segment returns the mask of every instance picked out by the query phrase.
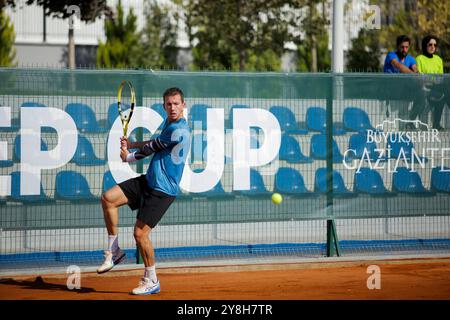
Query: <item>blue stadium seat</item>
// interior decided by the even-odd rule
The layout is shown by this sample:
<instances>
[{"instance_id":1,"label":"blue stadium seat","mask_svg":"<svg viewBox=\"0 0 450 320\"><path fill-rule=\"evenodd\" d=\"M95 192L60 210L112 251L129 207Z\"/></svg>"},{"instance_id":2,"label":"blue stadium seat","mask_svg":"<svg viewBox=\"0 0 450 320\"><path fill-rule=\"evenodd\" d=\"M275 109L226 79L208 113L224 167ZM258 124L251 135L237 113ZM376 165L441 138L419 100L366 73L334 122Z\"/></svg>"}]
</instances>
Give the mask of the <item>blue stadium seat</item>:
<instances>
[{"instance_id":1,"label":"blue stadium seat","mask_svg":"<svg viewBox=\"0 0 450 320\"><path fill-rule=\"evenodd\" d=\"M157 111L160 116L164 119L168 118L167 117L167 114L162 103L156 103L151 106L151 108L156 111Z\"/></svg>"},{"instance_id":2,"label":"blue stadium seat","mask_svg":"<svg viewBox=\"0 0 450 320\"><path fill-rule=\"evenodd\" d=\"M14 142L14 153L13 158L15 162L20 162L21 156L21 136L22 135L18 134L15 139ZM48 147L47 145L41 137L41 151L48 151Z\"/></svg>"},{"instance_id":3,"label":"blue stadium seat","mask_svg":"<svg viewBox=\"0 0 450 320\"><path fill-rule=\"evenodd\" d=\"M65 110L73 119L79 131L85 133L101 133L106 132L107 129L99 126L97 122L96 116L94 112L88 105L80 103L70 103L66 105Z\"/></svg>"},{"instance_id":4,"label":"blue stadium seat","mask_svg":"<svg viewBox=\"0 0 450 320\"><path fill-rule=\"evenodd\" d=\"M375 130L371 124L368 114L363 110L359 108L353 107L347 107L344 111L343 116L343 120L344 128L348 131L364 132L368 130Z\"/></svg>"},{"instance_id":5,"label":"blue stadium seat","mask_svg":"<svg viewBox=\"0 0 450 320\"><path fill-rule=\"evenodd\" d=\"M20 192L20 171L16 171L11 173L11 199L17 201L29 203L46 202L53 200L47 196L44 191L42 184L41 183L40 190L40 194L38 195L21 195Z\"/></svg>"},{"instance_id":6,"label":"blue stadium seat","mask_svg":"<svg viewBox=\"0 0 450 320\"><path fill-rule=\"evenodd\" d=\"M300 145L294 137L284 134L282 136L280 149L279 154L279 160L284 160L290 163L310 163L314 160L304 155L301 150Z\"/></svg>"},{"instance_id":7,"label":"blue stadium seat","mask_svg":"<svg viewBox=\"0 0 450 320\"><path fill-rule=\"evenodd\" d=\"M341 197L348 197L355 196L358 195L348 190L341 175L337 170L333 170L333 195ZM327 168L320 168L316 170L315 177L315 191L323 194L327 194Z\"/></svg>"},{"instance_id":8,"label":"blue stadium seat","mask_svg":"<svg viewBox=\"0 0 450 320\"><path fill-rule=\"evenodd\" d=\"M311 140L310 149L310 155L313 159L320 160L327 160L326 135L324 134L317 134L312 136ZM333 163L339 163L343 161L343 157L335 140L333 139L332 145L333 151Z\"/></svg>"},{"instance_id":9,"label":"blue stadium seat","mask_svg":"<svg viewBox=\"0 0 450 320\"><path fill-rule=\"evenodd\" d=\"M90 141L86 137L79 135L78 139L78 143L76 151L71 161L79 165L87 166L104 165L106 162L106 160L98 158L97 157L94 151L94 149Z\"/></svg>"},{"instance_id":10,"label":"blue stadium seat","mask_svg":"<svg viewBox=\"0 0 450 320\"><path fill-rule=\"evenodd\" d=\"M374 161L380 158L380 153L375 150L377 147L375 142L368 142L366 133L358 133L351 136L349 140L349 150L354 150L347 153L347 160L360 159L364 156L364 159L367 160L367 156L372 161ZM384 156L379 160L383 161L386 160ZM365 151L366 155L363 154Z\"/></svg>"},{"instance_id":11,"label":"blue stadium seat","mask_svg":"<svg viewBox=\"0 0 450 320\"><path fill-rule=\"evenodd\" d=\"M273 106L268 110L274 114L278 121L280 125L281 130L286 132L288 134L307 134L308 130L300 128L299 124L297 122L294 114L289 108L282 106Z\"/></svg>"},{"instance_id":12,"label":"blue stadium seat","mask_svg":"<svg viewBox=\"0 0 450 320\"><path fill-rule=\"evenodd\" d=\"M207 118L207 109L210 108L208 105L202 104L195 104L190 108L188 117L191 128L192 129L197 129L206 130ZM202 124L200 125L200 127L198 123Z\"/></svg>"},{"instance_id":13,"label":"blue stadium seat","mask_svg":"<svg viewBox=\"0 0 450 320\"><path fill-rule=\"evenodd\" d=\"M0 168L6 167L10 167L13 166L14 162L11 160L0 160Z\"/></svg>"},{"instance_id":14,"label":"blue stadium seat","mask_svg":"<svg viewBox=\"0 0 450 320\"><path fill-rule=\"evenodd\" d=\"M105 172L103 176L103 185L102 189L104 193L105 192L116 185L117 184L113 176L112 175L111 170L110 172L109 170Z\"/></svg>"},{"instance_id":15,"label":"blue stadium seat","mask_svg":"<svg viewBox=\"0 0 450 320\"><path fill-rule=\"evenodd\" d=\"M398 170L393 174L393 191L398 192L416 195L423 195L430 196L434 194L434 193L428 190L423 186L422 181L418 173L411 171L404 167L401 167L396 169Z\"/></svg>"},{"instance_id":16,"label":"blue stadium seat","mask_svg":"<svg viewBox=\"0 0 450 320\"><path fill-rule=\"evenodd\" d=\"M266 196L270 194L270 193L265 186L263 179L261 175L258 171L254 169L250 169L250 188L249 190L245 190L239 191L240 194L248 196Z\"/></svg>"},{"instance_id":17,"label":"blue stadium seat","mask_svg":"<svg viewBox=\"0 0 450 320\"><path fill-rule=\"evenodd\" d=\"M86 179L81 173L74 171L67 170L69 171L60 171L56 176L55 198L63 200L97 200L90 190L88 183Z\"/></svg>"},{"instance_id":18,"label":"blue stadium seat","mask_svg":"<svg viewBox=\"0 0 450 320\"><path fill-rule=\"evenodd\" d=\"M436 167L432 169L431 182L431 188L433 191L440 192L450 193L450 168L444 168L445 171L441 170L441 167Z\"/></svg>"},{"instance_id":19,"label":"blue stadium seat","mask_svg":"<svg viewBox=\"0 0 450 320\"><path fill-rule=\"evenodd\" d=\"M402 150L406 159L410 160L414 159L414 162L418 162L417 156L421 161L427 162L429 160L425 157L419 156L418 153L419 150L415 150L415 155L413 155L413 150L414 146L413 142L409 142L401 141L400 137L398 133L389 133L388 138L386 149L390 149L390 159L396 159L398 158L403 159L403 155L400 155Z\"/></svg>"},{"instance_id":20,"label":"blue stadium seat","mask_svg":"<svg viewBox=\"0 0 450 320\"><path fill-rule=\"evenodd\" d=\"M275 176L274 191L283 194L299 196L312 196L317 194L308 190L305 185L304 180L301 174L296 170L292 168L287 168L283 167L279 168Z\"/></svg>"},{"instance_id":21,"label":"blue stadium seat","mask_svg":"<svg viewBox=\"0 0 450 320\"><path fill-rule=\"evenodd\" d=\"M108 108L107 118L108 126L111 128L116 119L119 115L118 113L118 109L117 102L113 102L115 103L111 103Z\"/></svg>"},{"instance_id":22,"label":"blue stadium seat","mask_svg":"<svg viewBox=\"0 0 450 320\"><path fill-rule=\"evenodd\" d=\"M21 104L21 107L47 107L46 105L38 102L30 101L26 101Z\"/></svg>"},{"instance_id":23,"label":"blue stadium seat","mask_svg":"<svg viewBox=\"0 0 450 320\"><path fill-rule=\"evenodd\" d=\"M326 133L326 110L321 107L308 107L306 115L306 122L308 130L313 131L317 131L322 133ZM343 129L336 127L338 126L333 122L333 135L343 135L347 132Z\"/></svg>"},{"instance_id":24,"label":"blue stadium seat","mask_svg":"<svg viewBox=\"0 0 450 320\"><path fill-rule=\"evenodd\" d=\"M193 196L205 197L210 198L224 198L222 199L229 198L234 198L234 194L226 192L223 188L221 183L220 180L219 181L211 190L204 192L196 193L192 193ZM198 173L204 170L202 169L196 169L192 172Z\"/></svg>"},{"instance_id":25,"label":"blue stadium seat","mask_svg":"<svg viewBox=\"0 0 450 320\"><path fill-rule=\"evenodd\" d=\"M246 105L236 104L234 105L232 105L230 111L229 110L228 124L228 128L233 128L233 114L235 109L246 109L250 107Z\"/></svg>"},{"instance_id":26,"label":"blue stadium seat","mask_svg":"<svg viewBox=\"0 0 450 320\"><path fill-rule=\"evenodd\" d=\"M107 119L107 124L110 129L117 118L119 117L118 108L117 102L113 102L115 103L111 103L108 108ZM129 105L123 105L122 108L123 110L127 110L129 107Z\"/></svg>"},{"instance_id":27,"label":"blue stadium seat","mask_svg":"<svg viewBox=\"0 0 450 320\"><path fill-rule=\"evenodd\" d=\"M384 185L383 180L379 172L375 170L368 168L360 168L360 170L355 172L354 177L354 191L360 193L364 193L369 194L375 196L391 196L395 195L395 194L387 190Z\"/></svg>"}]
</instances>

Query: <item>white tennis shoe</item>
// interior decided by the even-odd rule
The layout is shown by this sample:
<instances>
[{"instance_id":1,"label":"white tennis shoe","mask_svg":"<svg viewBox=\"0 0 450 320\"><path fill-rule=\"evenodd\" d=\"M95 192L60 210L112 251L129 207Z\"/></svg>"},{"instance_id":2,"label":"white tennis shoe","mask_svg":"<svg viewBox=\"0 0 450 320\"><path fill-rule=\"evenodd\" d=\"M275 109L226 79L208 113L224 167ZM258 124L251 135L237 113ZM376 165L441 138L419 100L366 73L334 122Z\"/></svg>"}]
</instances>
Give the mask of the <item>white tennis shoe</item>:
<instances>
[{"instance_id":1,"label":"white tennis shoe","mask_svg":"<svg viewBox=\"0 0 450 320\"><path fill-rule=\"evenodd\" d=\"M160 284L158 280L156 283L147 278L143 277L139 283L138 287L132 290L132 294L137 295L139 295L156 294L160 292Z\"/></svg>"},{"instance_id":2,"label":"white tennis shoe","mask_svg":"<svg viewBox=\"0 0 450 320\"><path fill-rule=\"evenodd\" d=\"M116 265L120 263L125 258L125 254L119 247L114 253L108 250L104 251L104 255L105 259L102 265L97 269L97 273L101 274L106 272L110 270Z\"/></svg>"}]
</instances>

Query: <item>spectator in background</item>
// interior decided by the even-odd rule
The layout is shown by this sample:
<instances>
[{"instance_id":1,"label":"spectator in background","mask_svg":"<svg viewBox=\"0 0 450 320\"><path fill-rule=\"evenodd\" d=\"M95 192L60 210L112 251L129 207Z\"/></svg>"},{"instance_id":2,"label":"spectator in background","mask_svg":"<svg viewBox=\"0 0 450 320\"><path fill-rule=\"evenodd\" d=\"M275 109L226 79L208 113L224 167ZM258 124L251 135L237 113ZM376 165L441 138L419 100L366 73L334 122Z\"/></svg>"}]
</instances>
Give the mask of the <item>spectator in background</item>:
<instances>
[{"instance_id":1,"label":"spectator in background","mask_svg":"<svg viewBox=\"0 0 450 320\"><path fill-rule=\"evenodd\" d=\"M408 53L411 41L409 37L405 35L401 35L397 37L396 43L397 47L397 51L388 53L385 59L383 71L387 73L417 73L417 64L415 59ZM391 111L397 111L400 119L406 120L408 117L408 109L411 101L403 100L391 100L388 102L391 108ZM400 122L400 129L404 129L404 125L403 122Z\"/></svg>"},{"instance_id":2,"label":"spectator in background","mask_svg":"<svg viewBox=\"0 0 450 320\"><path fill-rule=\"evenodd\" d=\"M412 108L410 120L414 120L418 115L421 121L428 124L428 115L431 110L432 114L432 125L434 129L442 130L443 129L440 124L445 103L444 91L442 73L443 75L443 61L436 53L438 45L438 38L432 35L426 35L422 41L422 54L417 57L417 65L419 73L424 74L429 74L428 76L424 76L424 81L423 88L425 92L425 96L424 103L419 103Z\"/></svg>"},{"instance_id":3,"label":"spectator in background","mask_svg":"<svg viewBox=\"0 0 450 320\"><path fill-rule=\"evenodd\" d=\"M417 64L415 59L408 53L410 45L410 39L407 35L402 35L397 38L397 51L388 53L385 59L384 66L384 72L389 73L417 73Z\"/></svg>"}]
</instances>

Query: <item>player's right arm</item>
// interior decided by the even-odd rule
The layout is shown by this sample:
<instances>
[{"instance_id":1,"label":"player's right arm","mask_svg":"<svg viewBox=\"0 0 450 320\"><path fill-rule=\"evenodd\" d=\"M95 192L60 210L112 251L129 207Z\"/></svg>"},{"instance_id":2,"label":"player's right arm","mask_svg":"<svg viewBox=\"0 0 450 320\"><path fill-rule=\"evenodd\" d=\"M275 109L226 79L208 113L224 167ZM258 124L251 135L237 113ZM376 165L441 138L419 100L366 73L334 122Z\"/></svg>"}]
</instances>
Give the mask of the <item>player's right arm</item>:
<instances>
[{"instance_id":1,"label":"player's right arm","mask_svg":"<svg viewBox=\"0 0 450 320\"><path fill-rule=\"evenodd\" d=\"M393 59L391 62L392 66L400 70L400 73L415 73L415 72L401 63L396 59Z\"/></svg>"},{"instance_id":2,"label":"player's right arm","mask_svg":"<svg viewBox=\"0 0 450 320\"><path fill-rule=\"evenodd\" d=\"M151 140L138 142L133 142L129 141L127 137L123 136L120 138L121 146L122 147L126 147L126 149L140 149L145 145L149 143L150 143Z\"/></svg>"},{"instance_id":3,"label":"player's right arm","mask_svg":"<svg viewBox=\"0 0 450 320\"><path fill-rule=\"evenodd\" d=\"M154 153L169 148L172 144L169 142L165 141L159 137L148 141L142 142L133 142L135 143L129 142L125 137L121 137L121 157L124 162L133 162L144 158ZM128 149L134 149L137 148L138 150L132 153L128 152Z\"/></svg>"}]
</instances>

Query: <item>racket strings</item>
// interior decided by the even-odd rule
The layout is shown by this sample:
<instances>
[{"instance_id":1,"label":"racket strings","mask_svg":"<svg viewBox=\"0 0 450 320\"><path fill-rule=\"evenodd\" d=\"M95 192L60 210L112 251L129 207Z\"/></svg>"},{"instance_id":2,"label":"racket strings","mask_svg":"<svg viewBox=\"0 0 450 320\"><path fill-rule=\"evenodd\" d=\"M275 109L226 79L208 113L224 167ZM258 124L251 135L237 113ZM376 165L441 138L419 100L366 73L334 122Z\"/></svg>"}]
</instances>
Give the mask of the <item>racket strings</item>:
<instances>
[{"instance_id":1,"label":"racket strings","mask_svg":"<svg viewBox=\"0 0 450 320\"><path fill-rule=\"evenodd\" d=\"M126 134L127 129L129 121L130 121L135 103L135 93L131 83L126 81L123 81L120 86L118 96L118 109L120 118L122 122L122 125L124 129L124 134Z\"/></svg>"}]
</instances>

